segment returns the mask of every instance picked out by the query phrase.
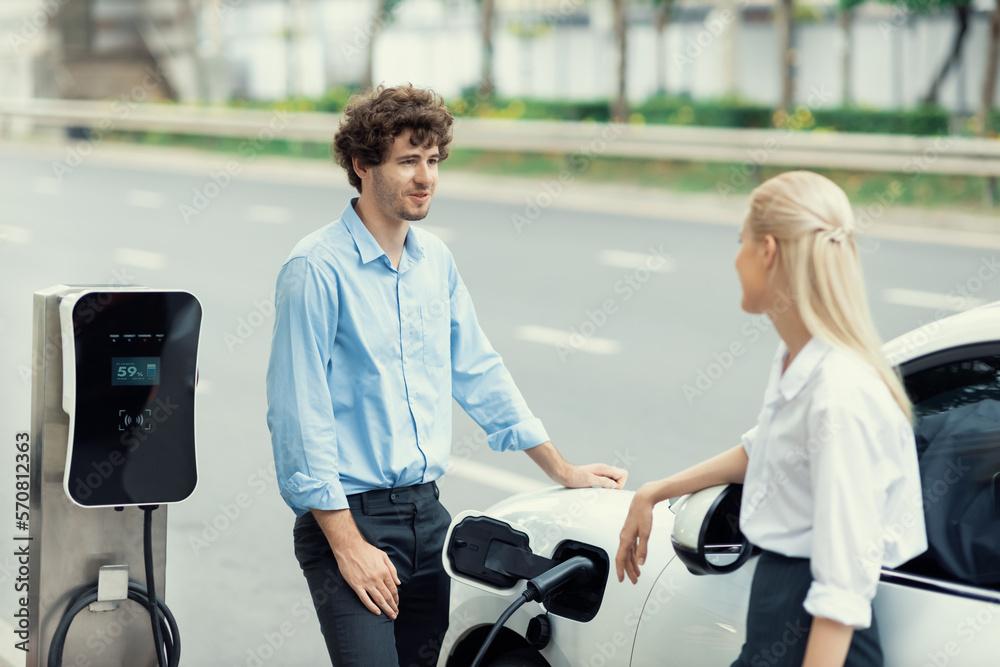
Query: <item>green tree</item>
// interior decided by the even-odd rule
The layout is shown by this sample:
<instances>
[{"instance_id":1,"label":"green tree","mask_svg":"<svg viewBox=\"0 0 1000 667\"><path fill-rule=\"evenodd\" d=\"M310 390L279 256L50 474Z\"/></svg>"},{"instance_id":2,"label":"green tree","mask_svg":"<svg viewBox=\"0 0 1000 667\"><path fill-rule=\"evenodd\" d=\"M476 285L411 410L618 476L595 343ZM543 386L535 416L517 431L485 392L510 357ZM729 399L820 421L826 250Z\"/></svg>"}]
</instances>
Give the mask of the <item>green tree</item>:
<instances>
[{"instance_id":1,"label":"green tree","mask_svg":"<svg viewBox=\"0 0 1000 667\"><path fill-rule=\"evenodd\" d=\"M481 54L481 69L478 93L480 103L489 104L495 92L495 87L493 73L494 55L493 34L495 18L495 0L476 0L480 8Z\"/></svg>"},{"instance_id":2,"label":"green tree","mask_svg":"<svg viewBox=\"0 0 1000 667\"><path fill-rule=\"evenodd\" d=\"M847 107L853 103L853 88L852 65L853 47L852 30L855 11L853 7L846 8L841 6L838 18L838 23L841 35L841 41L840 64L842 84L842 106Z\"/></svg>"},{"instance_id":3,"label":"green tree","mask_svg":"<svg viewBox=\"0 0 1000 667\"><path fill-rule=\"evenodd\" d=\"M981 99L978 111L980 132L984 136L990 135L993 130L1000 130L991 126L991 120L996 90L998 71L1000 64L1000 0L996 0L994 9L990 16L989 35L987 50L987 58ZM995 178L993 182L995 188Z\"/></svg>"},{"instance_id":4,"label":"green tree","mask_svg":"<svg viewBox=\"0 0 1000 667\"><path fill-rule=\"evenodd\" d=\"M665 95L667 84L666 66L667 62L666 53L666 31L672 16L675 0L652 0L654 20L654 26L656 34L656 76L657 92Z\"/></svg>"},{"instance_id":5,"label":"green tree","mask_svg":"<svg viewBox=\"0 0 1000 667\"><path fill-rule=\"evenodd\" d=\"M906 18L912 15L928 15L943 11L953 11L956 19L956 31L948 54L930 84L926 93L921 99L922 104L937 105L941 86L961 58L968 31L972 8L972 0L875 0L880 3L894 5L902 12L902 17ZM848 10L862 4L867 0L841 0L841 9ZM898 29L897 18L895 15L891 21L891 26Z\"/></svg>"},{"instance_id":6,"label":"green tree","mask_svg":"<svg viewBox=\"0 0 1000 667\"><path fill-rule=\"evenodd\" d=\"M613 0L614 27L616 54L616 84L614 97L611 108L611 121L622 123L627 122L628 114L628 107L626 95L628 34L627 29L628 0Z\"/></svg>"},{"instance_id":7,"label":"green tree","mask_svg":"<svg viewBox=\"0 0 1000 667\"><path fill-rule=\"evenodd\" d=\"M361 87L365 90L370 90L374 88L375 83L373 79L373 64L374 46L379 33L393 22L396 12L404 0L376 0L372 19L367 23L363 33L365 37L366 61L364 74Z\"/></svg>"},{"instance_id":8,"label":"green tree","mask_svg":"<svg viewBox=\"0 0 1000 667\"><path fill-rule=\"evenodd\" d=\"M779 42L779 49L781 56L781 108L791 113L794 101L795 77L795 62L796 54L794 46L794 33L795 13L794 0L778 0L776 7L775 19Z\"/></svg>"}]
</instances>

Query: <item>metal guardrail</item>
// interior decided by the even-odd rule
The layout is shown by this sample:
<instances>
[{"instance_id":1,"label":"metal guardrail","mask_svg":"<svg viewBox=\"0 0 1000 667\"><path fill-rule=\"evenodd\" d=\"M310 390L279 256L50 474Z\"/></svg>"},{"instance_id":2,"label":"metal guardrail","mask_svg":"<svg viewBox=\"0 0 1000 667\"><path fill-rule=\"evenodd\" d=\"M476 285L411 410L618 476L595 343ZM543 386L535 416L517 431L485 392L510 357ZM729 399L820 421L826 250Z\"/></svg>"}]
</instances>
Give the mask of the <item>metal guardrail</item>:
<instances>
[{"instance_id":1,"label":"metal guardrail","mask_svg":"<svg viewBox=\"0 0 1000 667\"><path fill-rule=\"evenodd\" d=\"M587 159L598 156L661 159L703 162L725 162L740 165L774 165L807 168L835 168L889 172L1000 176L1000 140L953 137L929 137L809 131L739 129L678 126L605 124L601 123L458 118L454 128L454 145L474 149L578 155ZM0 99L0 137L9 134L16 118L37 126L90 128L95 135L117 130L145 131L254 139L277 139L329 143L341 122L338 114L293 112L139 103L122 100L107 102L42 99Z\"/></svg>"}]
</instances>

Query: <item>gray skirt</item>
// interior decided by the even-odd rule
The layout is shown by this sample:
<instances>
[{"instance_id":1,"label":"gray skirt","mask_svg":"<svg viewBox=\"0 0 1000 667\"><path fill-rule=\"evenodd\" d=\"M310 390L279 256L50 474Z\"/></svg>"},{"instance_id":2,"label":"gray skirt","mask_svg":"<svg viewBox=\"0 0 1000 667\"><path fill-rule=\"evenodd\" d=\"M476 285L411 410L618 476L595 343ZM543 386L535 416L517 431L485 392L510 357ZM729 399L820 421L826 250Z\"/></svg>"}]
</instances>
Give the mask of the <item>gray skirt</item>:
<instances>
[{"instance_id":1,"label":"gray skirt","mask_svg":"<svg viewBox=\"0 0 1000 667\"><path fill-rule=\"evenodd\" d=\"M804 658L812 617L802 606L812 581L809 559L787 557L764 550L759 559L752 583L748 609L746 639L739 657L730 667L800 666ZM854 631L845 667L882 667L883 660L876 619L873 612L870 628Z\"/></svg>"}]
</instances>

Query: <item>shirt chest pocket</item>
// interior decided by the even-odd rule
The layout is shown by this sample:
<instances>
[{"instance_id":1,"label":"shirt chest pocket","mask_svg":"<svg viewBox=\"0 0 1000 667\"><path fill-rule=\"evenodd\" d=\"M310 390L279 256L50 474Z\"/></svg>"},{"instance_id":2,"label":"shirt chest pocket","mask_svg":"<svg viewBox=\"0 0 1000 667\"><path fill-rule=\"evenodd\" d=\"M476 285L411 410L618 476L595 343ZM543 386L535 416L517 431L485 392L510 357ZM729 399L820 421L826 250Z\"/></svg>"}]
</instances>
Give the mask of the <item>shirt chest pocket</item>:
<instances>
[{"instance_id":1,"label":"shirt chest pocket","mask_svg":"<svg viewBox=\"0 0 1000 667\"><path fill-rule=\"evenodd\" d=\"M420 307L424 364L431 366L447 366L450 361L450 310L448 301L436 300Z\"/></svg>"}]
</instances>

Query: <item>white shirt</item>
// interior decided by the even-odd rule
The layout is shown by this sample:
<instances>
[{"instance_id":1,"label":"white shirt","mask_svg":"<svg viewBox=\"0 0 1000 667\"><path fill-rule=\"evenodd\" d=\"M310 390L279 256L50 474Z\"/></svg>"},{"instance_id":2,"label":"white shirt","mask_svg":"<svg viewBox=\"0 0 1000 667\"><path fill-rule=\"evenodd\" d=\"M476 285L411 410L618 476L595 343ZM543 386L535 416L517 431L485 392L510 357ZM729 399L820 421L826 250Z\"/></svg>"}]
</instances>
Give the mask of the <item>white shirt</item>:
<instances>
[{"instance_id":1,"label":"white shirt","mask_svg":"<svg viewBox=\"0 0 1000 667\"><path fill-rule=\"evenodd\" d=\"M803 606L813 617L824 617L861 629L871 625L871 600L875 597L881 566L895 567L927 550L918 464L912 427L876 371L853 353L813 337L781 374L788 348L781 342L775 358L757 426L742 437L749 459L743 491L740 525L745 536L757 546L789 557L811 558L812 583Z\"/></svg>"}]
</instances>

